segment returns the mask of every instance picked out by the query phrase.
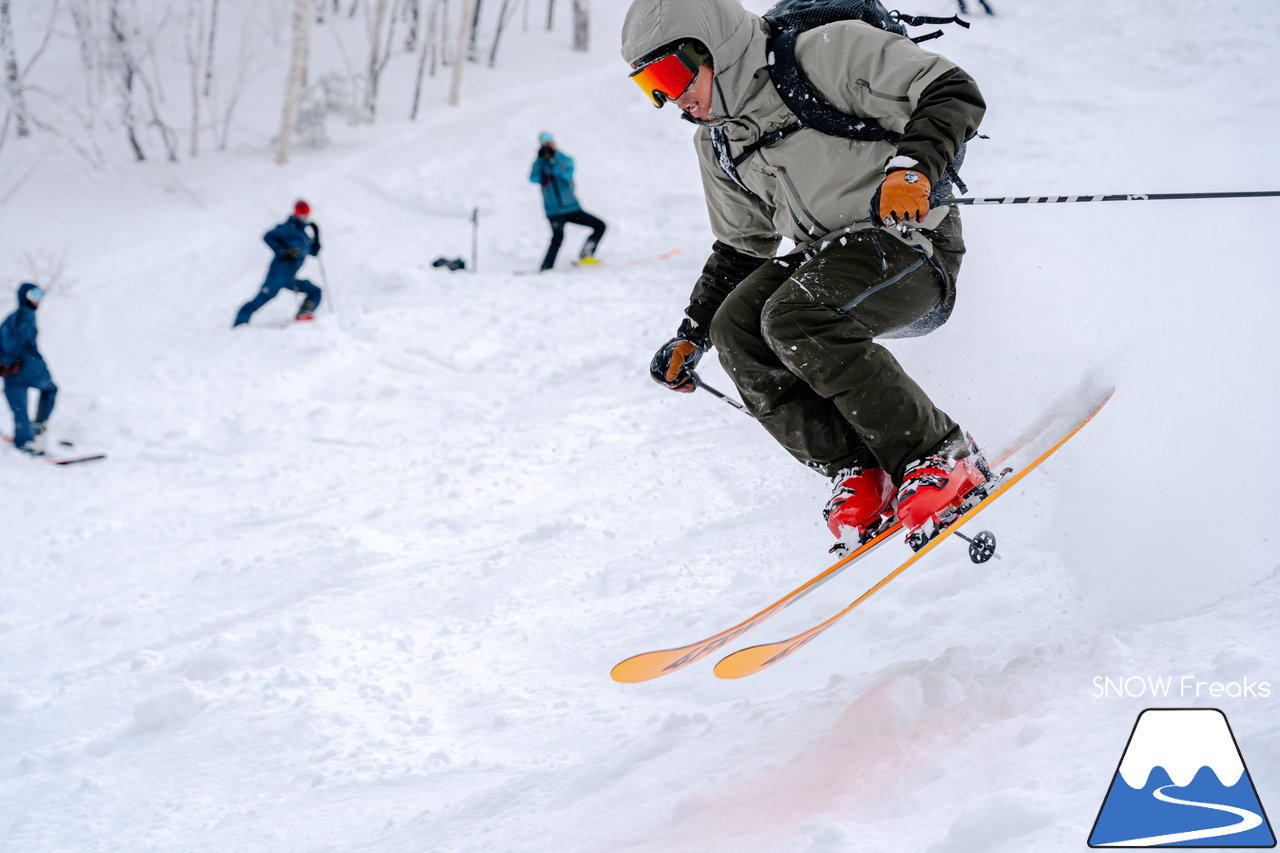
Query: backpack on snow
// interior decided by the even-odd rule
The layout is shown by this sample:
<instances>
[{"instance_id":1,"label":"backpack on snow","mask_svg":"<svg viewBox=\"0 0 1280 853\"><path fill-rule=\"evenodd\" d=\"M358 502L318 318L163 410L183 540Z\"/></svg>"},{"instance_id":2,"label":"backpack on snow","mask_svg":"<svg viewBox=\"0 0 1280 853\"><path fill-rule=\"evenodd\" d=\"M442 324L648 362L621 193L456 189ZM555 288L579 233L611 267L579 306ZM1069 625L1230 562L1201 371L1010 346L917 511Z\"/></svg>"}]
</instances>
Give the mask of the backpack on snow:
<instances>
[{"instance_id":1,"label":"backpack on snow","mask_svg":"<svg viewBox=\"0 0 1280 853\"><path fill-rule=\"evenodd\" d=\"M792 124L763 135L734 158L730 155L726 133L718 127L711 130L712 143L720 167L739 188L754 196L738 174L737 167L759 150L773 145L806 126L828 135L858 141L887 141L896 145L902 134L886 129L875 120L846 113L830 103L806 77L796 57L795 49L798 36L805 31L839 21L858 20L892 33L906 37L917 43L942 36L942 30L911 38L905 26L954 23L966 28L971 25L957 16L947 17L913 16L887 10L880 0L780 0L762 16L770 28L767 49L770 65L770 77L780 97L796 118ZM965 146L962 142L956 158L935 184L932 195L938 198L950 196L952 182L964 193L967 189L957 171L964 160Z\"/></svg>"}]
</instances>

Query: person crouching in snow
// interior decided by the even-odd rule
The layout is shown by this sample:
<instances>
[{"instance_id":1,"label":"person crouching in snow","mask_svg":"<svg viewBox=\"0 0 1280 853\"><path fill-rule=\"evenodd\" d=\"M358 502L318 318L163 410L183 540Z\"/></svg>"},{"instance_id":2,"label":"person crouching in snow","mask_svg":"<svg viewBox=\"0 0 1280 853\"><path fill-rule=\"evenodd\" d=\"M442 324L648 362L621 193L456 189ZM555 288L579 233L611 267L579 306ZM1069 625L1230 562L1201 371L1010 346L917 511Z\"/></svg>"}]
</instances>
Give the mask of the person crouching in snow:
<instances>
[{"instance_id":1,"label":"person crouching in snow","mask_svg":"<svg viewBox=\"0 0 1280 853\"><path fill-rule=\"evenodd\" d=\"M254 313L284 289L302 293L304 298L294 319L301 321L312 320L322 300L322 290L310 281L295 278L307 256L317 256L321 248L318 224L309 221L310 207L306 201L298 200L295 205L293 214L284 222L271 229L263 238L274 254L264 282L256 296L241 307L232 327L247 324Z\"/></svg>"},{"instance_id":2,"label":"person crouching in snow","mask_svg":"<svg viewBox=\"0 0 1280 853\"><path fill-rule=\"evenodd\" d=\"M570 223L592 228L581 250L578 263L593 264L598 262L594 257L596 249L606 229L606 224L600 219L582 210L574 192L574 160L558 150L552 134L544 132L539 135L540 148L531 168L530 181L541 185L544 208L552 229L552 238L540 269L545 272L553 267L563 240L565 224Z\"/></svg>"},{"instance_id":3,"label":"person crouching in snow","mask_svg":"<svg viewBox=\"0 0 1280 853\"><path fill-rule=\"evenodd\" d=\"M13 414L14 425L13 444L16 449L32 455L43 455L41 440L54 407L57 391L47 366L37 347L36 311L45 294L37 285L28 282L20 285L17 294L18 308L0 324L0 373L4 378L4 395ZM29 417L29 392L33 389L39 391L39 400L34 424Z\"/></svg>"}]
</instances>

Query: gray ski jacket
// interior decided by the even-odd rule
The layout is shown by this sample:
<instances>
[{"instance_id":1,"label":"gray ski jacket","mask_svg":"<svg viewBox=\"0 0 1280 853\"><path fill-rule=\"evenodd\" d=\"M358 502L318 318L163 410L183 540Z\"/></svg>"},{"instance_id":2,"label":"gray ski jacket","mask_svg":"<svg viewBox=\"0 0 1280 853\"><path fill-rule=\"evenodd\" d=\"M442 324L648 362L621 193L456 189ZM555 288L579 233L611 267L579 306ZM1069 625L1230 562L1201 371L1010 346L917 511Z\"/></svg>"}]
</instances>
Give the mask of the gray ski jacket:
<instances>
[{"instance_id":1,"label":"gray ski jacket","mask_svg":"<svg viewBox=\"0 0 1280 853\"><path fill-rule=\"evenodd\" d=\"M795 121L770 79L766 23L735 0L635 0L623 22L622 54L629 64L674 41L696 37L712 52L714 71L712 122L700 128L695 138L712 230L719 242L753 259L773 257L784 236L802 247L850 230L878 227L870 218L870 205L889 161L922 171L934 184L966 139L974 135L986 107L974 81L949 60L920 48L908 39L857 21L837 22L802 33L797 41L796 56L805 74L830 103L846 113L874 118L887 129L903 134L900 143L851 141L806 128L756 152L738 167L739 176L751 193L744 192L718 164L711 137L711 126L723 128L733 157L762 136ZM938 227L948 208L934 208L926 218L922 230L893 236L932 252L927 230Z\"/></svg>"}]
</instances>

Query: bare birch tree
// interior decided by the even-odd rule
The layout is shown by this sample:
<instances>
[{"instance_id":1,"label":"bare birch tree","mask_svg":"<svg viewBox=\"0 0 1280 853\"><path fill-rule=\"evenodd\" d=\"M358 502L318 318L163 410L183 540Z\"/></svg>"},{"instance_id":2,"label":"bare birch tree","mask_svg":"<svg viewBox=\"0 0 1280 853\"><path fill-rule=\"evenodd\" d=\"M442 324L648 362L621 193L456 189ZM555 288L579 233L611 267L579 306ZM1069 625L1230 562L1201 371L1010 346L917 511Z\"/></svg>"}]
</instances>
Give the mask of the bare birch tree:
<instances>
[{"instance_id":1,"label":"bare birch tree","mask_svg":"<svg viewBox=\"0 0 1280 853\"><path fill-rule=\"evenodd\" d=\"M459 35L457 51L454 58L453 70L449 102L450 106L457 106L460 102L462 76L466 61L467 48L474 28L475 19L474 14L479 0L466 0L459 25Z\"/></svg>"},{"instance_id":2,"label":"bare birch tree","mask_svg":"<svg viewBox=\"0 0 1280 853\"><path fill-rule=\"evenodd\" d=\"M206 70L203 87L203 94L205 98L210 98L212 94L215 62L215 44L218 25L219 0L212 0L212 5L208 33L208 42L206 52Z\"/></svg>"},{"instance_id":3,"label":"bare birch tree","mask_svg":"<svg viewBox=\"0 0 1280 853\"><path fill-rule=\"evenodd\" d=\"M581 52L589 51L589 37L590 25L589 0L573 0L573 50Z\"/></svg>"},{"instance_id":4,"label":"bare birch tree","mask_svg":"<svg viewBox=\"0 0 1280 853\"><path fill-rule=\"evenodd\" d=\"M190 141L190 157L198 156L202 97L201 88L202 78L207 69L212 67L212 60L203 53L207 45L205 29L206 25L204 4L202 0L189 0L190 4L187 8L188 18L185 29L185 53L188 64L190 88L191 114Z\"/></svg>"},{"instance_id":5,"label":"bare birch tree","mask_svg":"<svg viewBox=\"0 0 1280 853\"><path fill-rule=\"evenodd\" d=\"M111 64L117 68L119 75L117 80L121 101L121 114L127 137L136 160L140 162L146 160L146 155L137 136L136 120L133 112L133 100L134 84L137 72L131 53L125 22L120 10L120 0L112 0L109 12L109 26L114 48Z\"/></svg>"},{"instance_id":6,"label":"bare birch tree","mask_svg":"<svg viewBox=\"0 0 1280 853\"><path fill-rule=\"evenodd\" d=\"M504 0L500 10L493 41L489 57L488 64L490 68L495 67L498 50L509 14L509 11L513 12L514 8L512 4L512 0Z\"/></svg>"},{"instance_id":7,"label":"bare birch tree","mask_svg":"<svg viewBox=\"0 0 1280 853\"><path fill-rule=\"evenodd\" d=\"M295 0L293 24L293 43L289 73L287 78L282 116L282 122L277 145L276 162L282 165L288 162L294 124L296 119L305 76L308 56L308 43L311 0Z\"/></svg>"},{"instance_id":8,"label":"bare birch tree","mask_svg":"<svg viewBox=\"0 0 1280 853\"><path fill-rule=\"evenodd\" d=\"M431 0L431 4L425 32L419 39L419 58L414 93L410 115L410 120L416 120L421 100L424 75L427 67L429 54L431 61L431 73L434 77L437 51L437 29L441 0Z\"/></svg>"},{"instance_id":9,"label":"bare birch tree","mask_svg":"<svg viewBox=\"0 0 1280 853\"><path fill-rule=\"evenodd\" d=\"M11 18L10 0L0 0L0 49L3 53L3 59L6 87L10 100L10 108L14 115L16 136L21 137L29 136L28 117L21 77L18 65Z\"/></svg>"},{"instance_id":10,"label":"bare birch tree","mask_svg":"<svg viewBox=\"0 0 1280 853\"><path fill-rule=\"evenodd\" d=\"M394 16L387 22L390 0L376 0L372 21L368 28L369 42L369 60L367 70L364 108L369 121L376 119L376 109L379 80L390 56L392 35L395 28ZM385 45L382 34L384 23L388 23Z\"/></svg>"}]
</instances>

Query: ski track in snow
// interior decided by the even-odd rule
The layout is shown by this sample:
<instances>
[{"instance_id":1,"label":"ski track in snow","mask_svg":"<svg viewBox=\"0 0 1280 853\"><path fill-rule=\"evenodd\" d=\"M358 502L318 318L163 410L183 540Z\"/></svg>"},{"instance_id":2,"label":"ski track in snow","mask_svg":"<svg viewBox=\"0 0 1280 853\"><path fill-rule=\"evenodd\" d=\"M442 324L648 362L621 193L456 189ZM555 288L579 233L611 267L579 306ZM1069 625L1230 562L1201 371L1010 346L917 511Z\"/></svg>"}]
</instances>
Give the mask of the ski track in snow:
<instances>
[{"instance_id":1,"label":"ski track in snow","mask_svg":"<svg viewBox=\"0 0 1280 853\"><path fill-rule=\"evenodd\" d=\"M707 394L666 394L646 376L651 352L672 334L710 239L686 126L638 98L615 51L623 4L597 5L593 53L570 55L563 32L513 40L497 72L474 69L462 109L434 105L419 126L388 117L374 128L333 128L334 145L278 169L261 150L206 156L187 166L114 167L87 185L44 166L0 208L8 247L66 249L74 281L41 307L41 342L62 390L53 432L111 460L61 471L0 454L6 511L0 514L0 849L18 851L245 851L779 853L1020 851L1082 848L1135 715L1152 700L1092 698L1094 675L1178 675L1277 682L1275 495L1255 466L1276 441L1279 292L1266 257L1275 200L1092 205L964 211L969 251L952 322L927 338L889 344L911 373L987 447L1003 446L1063 394L1090 380L1117 384L1117 397L1073 442L984 515L1005 559L974 568L961 547L940 548L795 657L740 683L714 680L708 660L643 686L611 683L608 669L628 654L686 643L737 622L826 566L825 482L795 464L740 413ZM1261 189L1280 113L1274 58L1280 27L1261 0L1199 5L1142 0L1083 14L1069 3L1006 3L935 45L979 79L991 110L964 172L976 195ZM582 203L609 221L605 261L685 251L661 263L549 277L509 275L537 263L547 231L527 167L544 127L576 158ZM313 324L282 327L294 305L285 293L233 335L229 322L266 271L260 236L302 194L322 222L331 304ZM772 641L826 619L907 555L891 544L743 639ZM1280 732L1272 699L1211 700L1228 713L1264 803L1280 789ZM478 274L431 269L434 257L469 255L471 206L482 208ZM703 374L718 389L733 386L710 357ZM568 231L562 264L584 234Z\"/></svg>"}]
</instances>

